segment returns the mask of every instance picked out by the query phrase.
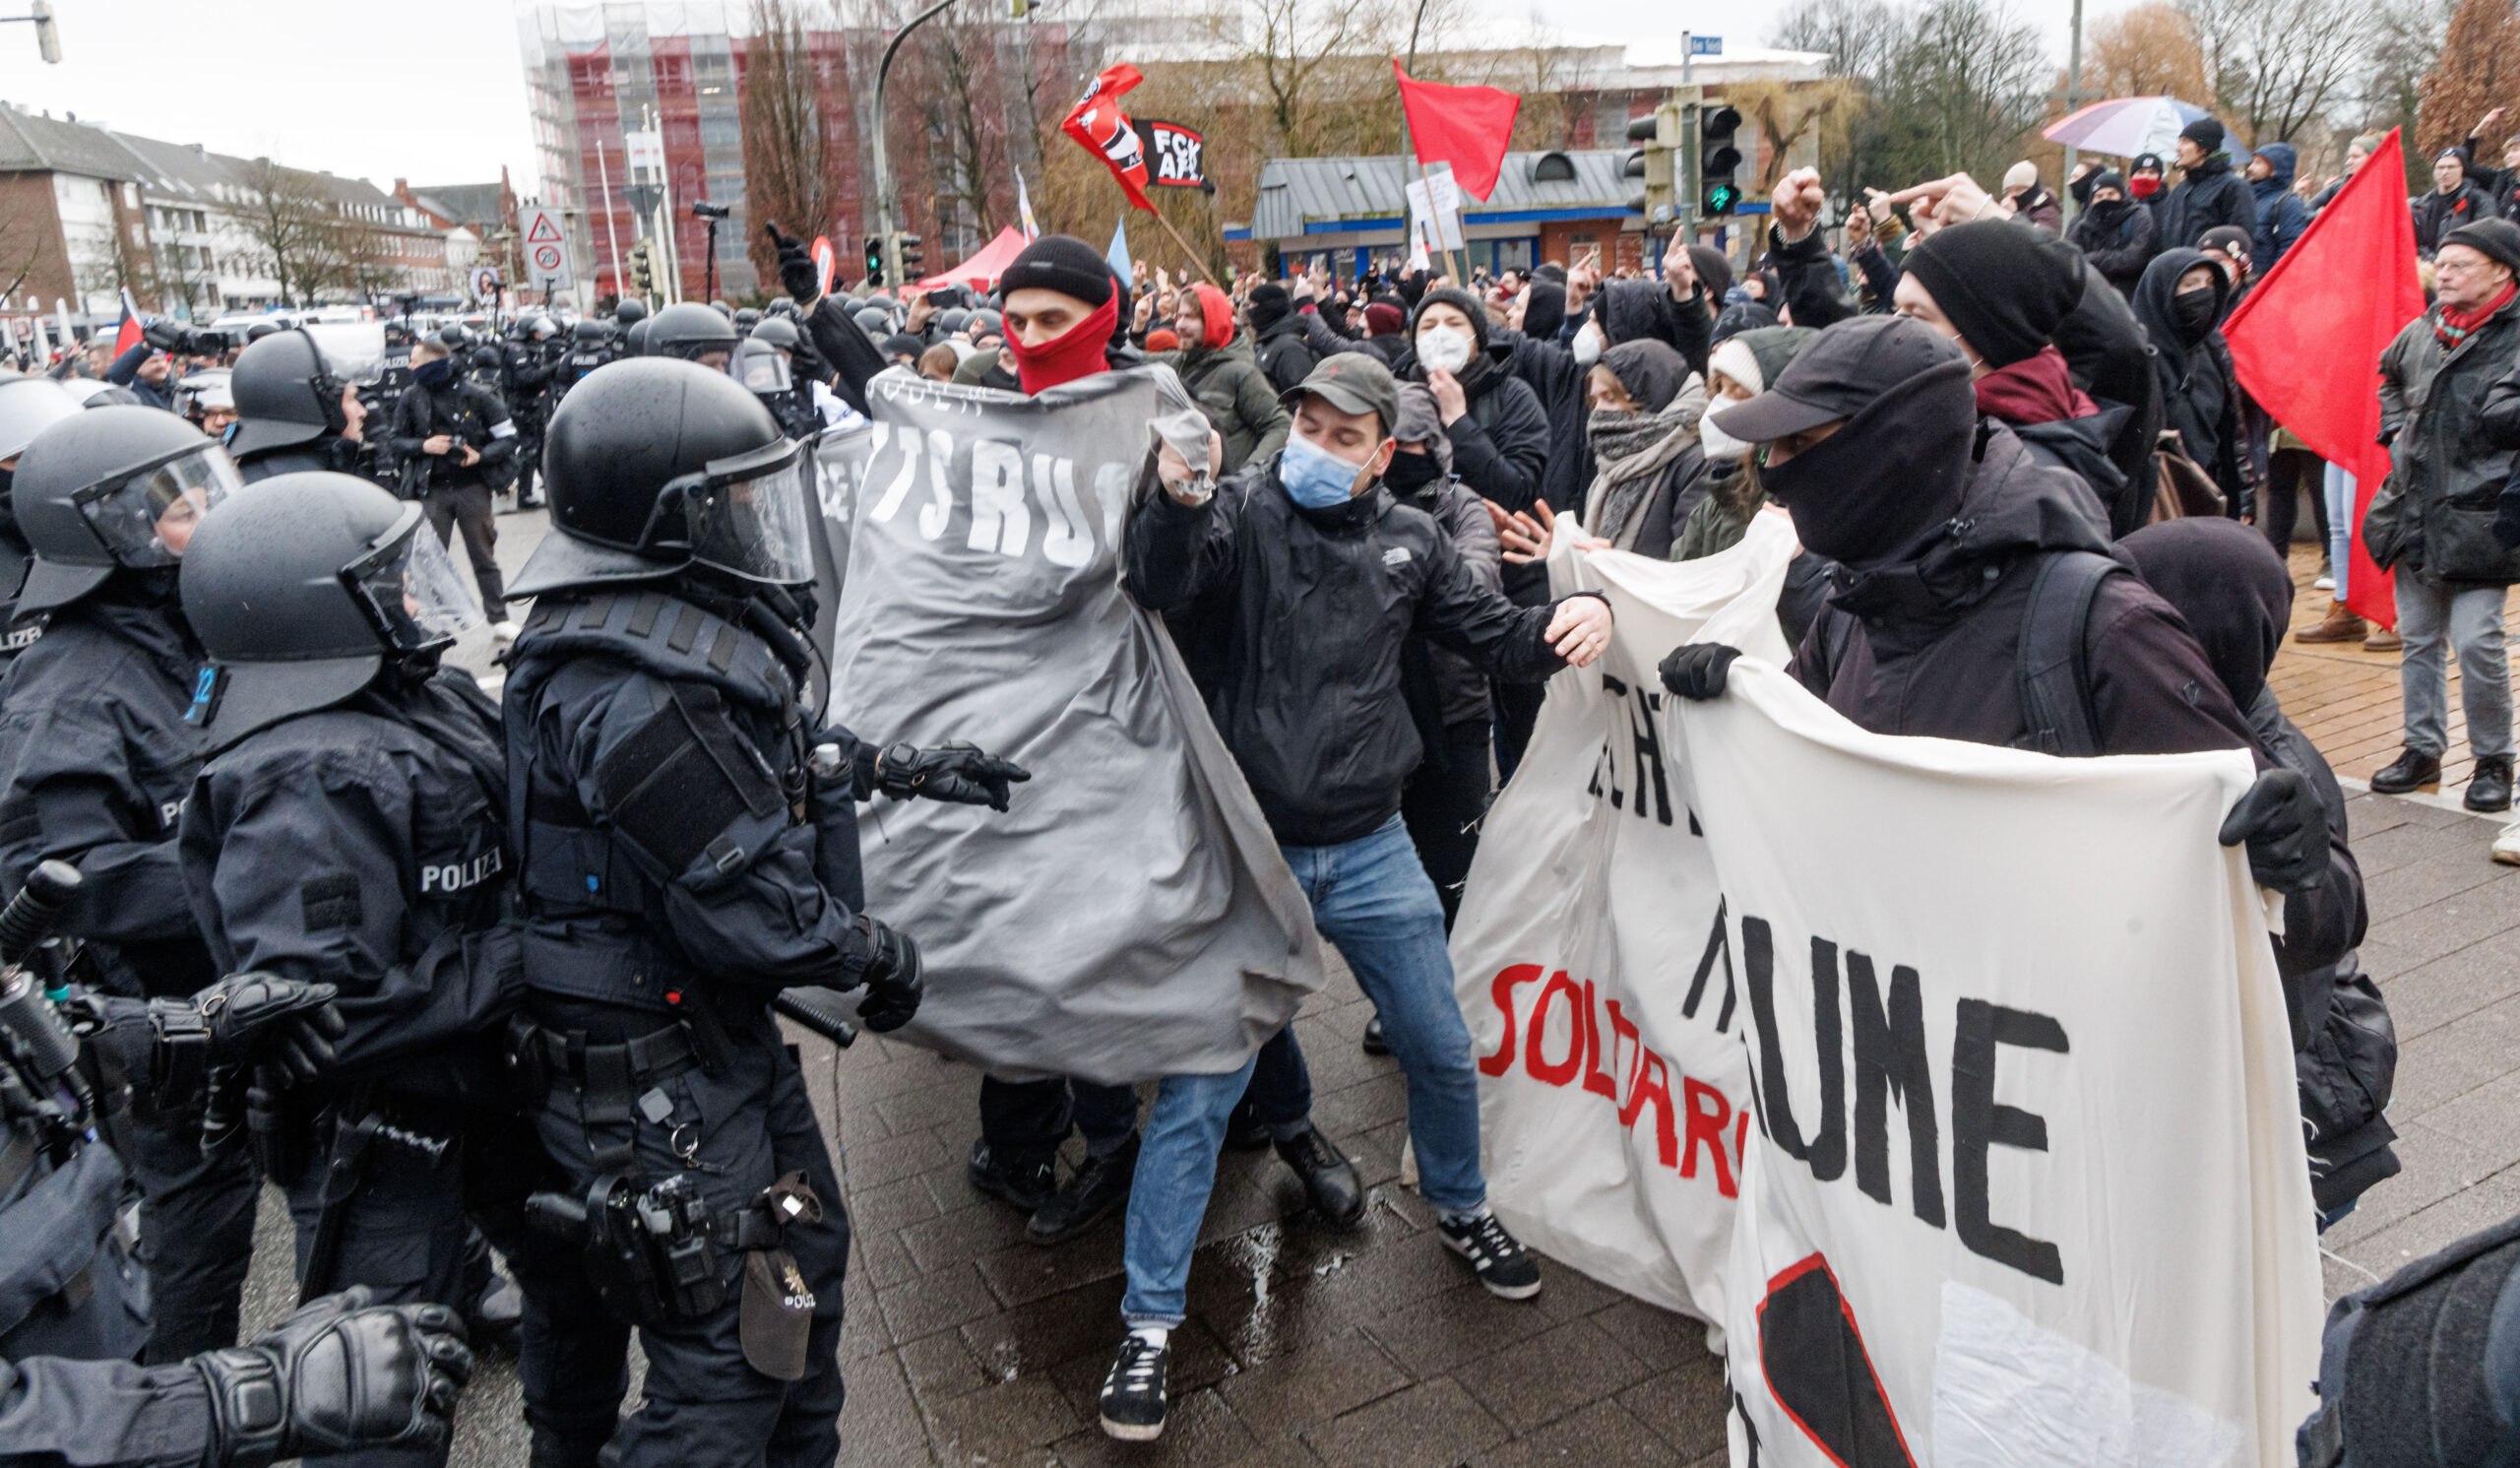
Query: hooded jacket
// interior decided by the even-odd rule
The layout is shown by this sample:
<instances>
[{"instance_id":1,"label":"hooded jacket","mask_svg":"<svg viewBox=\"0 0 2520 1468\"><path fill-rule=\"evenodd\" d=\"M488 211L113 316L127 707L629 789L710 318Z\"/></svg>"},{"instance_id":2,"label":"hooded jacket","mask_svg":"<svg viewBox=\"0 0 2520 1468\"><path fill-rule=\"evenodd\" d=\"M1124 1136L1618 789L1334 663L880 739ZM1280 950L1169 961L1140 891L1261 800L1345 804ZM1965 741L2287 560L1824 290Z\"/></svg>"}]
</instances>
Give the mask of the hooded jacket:
<instances>
[{"instance_id":1,"label":"hooded jacket","mask_svg":"<svg viewBox=\"0 0 2520 1468\"><path fill-rule=\"evenodd\" d=\"M1292 311L1253 331L1251 341L1259 368L1275 391L1283 393L1301 383L1317 363L1320 354L1307 342L1308 327L1319 319L1317 312Z\"/></svg>"},{"instance_id":2,"label":"hooded jacket","mask_svg":"<svg viewBox=\"0 0 2520 1468\"><path fill-rule=\"evenodd\" d=\"M2160 384L2165 427L2178 431L2185 455L2207 472L2227 498L2227 513L2236 518L2252 512L2251 486L2243 455L2240 397L2228 350L2215 323L2221 320L2229 290L2225 278L2197 249L2174 248L2162 253L2147 269L2132 305L2155 349L2154 365ZM2181 324L2174 307L2178 279L2200 265L2212 274L2215 309L2201 331Z\"/></svg>"},{"instance_id":3,"label":"hooded jacket","mask_svg":"<svg viewBox=\"0 0 2520 1468\"><path fill-rule=\"evenodd\" d=\"M2251 275L2258 279L2273 268L2299 238L2308 223L2308 213L2293 190L2298 165L2296 150L2289 143L2269 143L2257 149L2255 155L2269 162L2272 171L2267 178L2248 180L2256 205Z\"/></svg>"},{"instance_id":4,"label":"hooded jacket","mask_svg":"<svg viewBox=\"0 0 2520 1468\"><path fill-rule=\"evenodd\" d=\"M2429 584L2507 585L2520 580L2520 550L2504 548L2491 529L2520 445L2520 390L2496 392L2520 363L2520 299L2506 304L2454 349L2445 348L2437 335L2438 305L2407 326L2380 356L2381 433L2391 437L2392 468L2365 513L2363 538L2376 564L2408 569Z\"/></svg>"},{"instance_id":5,"label":"hooded jacket","mask_svg":"<svg viewBox=\"0 0 2520 1468\"><path fill-rule=\"evenodd\" d=\"M1229 303L1213 287L1201 287L1198 293L1207 314L1206 333L1198 342L1186 343L1177 353L1157 353L1151 360L1171 361L1183 384L1224 438L1226 453L1224 472L1229 473L1254 460L1273 456L1283 448L1292 420L1279 401L1279 391L1256 361L1250 338L1235 334Z\"/></svg>"},{"instance_id":6,"label":"hooded jacket","mask_svg":"<svg viewBox=\"0 0 2520 1468\"><path fill-rule=\"evenodd\" d=\"M2152 209L2128 198L2099 201L2086 208L2075 220L2069 238L2082 250L2092 267L2123 296L2131 297L2142 273L2156 250L2156 225ZM2101 179L2123 192L2124 179L2105 173Z\"/></svg>"},{"instance_id":7,"label":"hooded jacket","mask_svg":"<svg viewBox=\"0 0 2520 1468\"><path fill-rule=\"evenodd\" d=\"M2229 154L2217 151L2184 169L2180 183L2166 195L2157 212L2159 242L2163 248L2193 248L2207 230L2222 225L2233 225L2254 234L2258 209L2245 180L2233 169Z\"/></svg>"},{"instance_id":8,"label":"hooded jacket","mask_svg":"<svg viewBox=\"0 0 2520 1468\"><path fill-rule=\"evenodd\" d=\"M1678 530L1706 494L1706 462L1698 443L1697 427L1708 402L1704 377L1686 370L1675 354L1659 343L1622 343L1603 358L1637 403L1638 445L1615 458L1606 458L1599 440L1593 443L1597 473L1581 506L1586 527L1617 548L1659 559L1667 558ZM1650 387L1639 378L1656 379Z\"/></svg>"}]
</instances>

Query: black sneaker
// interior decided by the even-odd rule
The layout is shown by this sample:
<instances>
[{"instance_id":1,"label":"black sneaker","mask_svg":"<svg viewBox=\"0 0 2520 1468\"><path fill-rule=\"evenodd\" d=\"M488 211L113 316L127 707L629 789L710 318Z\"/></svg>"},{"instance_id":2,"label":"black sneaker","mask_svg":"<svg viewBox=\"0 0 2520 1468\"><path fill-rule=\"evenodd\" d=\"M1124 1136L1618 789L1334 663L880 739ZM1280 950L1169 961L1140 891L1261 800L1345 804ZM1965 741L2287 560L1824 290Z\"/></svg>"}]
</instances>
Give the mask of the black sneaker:
<instances>
[{"instance_id":1,"label":"black sneaker","mask_svg":"<svg viewBox=\"0 0 2520 1468\"><path fill-rule=\"evenodd\" d=\"M1363 1033L1362 1042L1363 1053L1370 1056L1389 1056L1392 1053L1385 1038L1382 1019L1377 1013L1368 1023Z\"/></svg>"},{"instance_id":2,"label":"black sneaker","mask_svg":"<svg viewBox=\"0 0 2520 1468\"><path fill-rule=\"evenodd\" d=\"M1121 1206L1127 1199L1141 1143L1140 1135L1133 1132L1120 1149L1104 1159L1089 1155L1061 1188L1035 1211L1028 1224L1027 1239L1037 1245L1051 1245L1084 1232Z\"/></svg>"},{"instance_id":3,"label":"black sneaker","mask_svg":"<svg viewBox=\"0 0 2520 1468\"><path fill-rule=\"evenodd\" d=\"M1052 1195L1055 1189L1054 1165L1046 1162L1035 1167L1009 1168L995 1160L985 1140L976 1141L967 1171L968 1178L974 1187L984 1194L1001 1199L1027 1215L1037 1212Z\"/></svg>"},{"instance_id":4,"label":"black sneaker","mask_svg":"<svg viewBox=\"0 0 2520 1468\"><path fill-rule=\"evenodd\" d=\"M1301 1178L1314 1210L1325 1223L1342 1230L1353 1228L1361 1221L1366 1205L1365 1191L1353 1163L1316 1128L1307 1122L1304 1130L1293 1137L1273 1142L1278 1155Z\"/></svg>"},{"instance_id":5,"label":"black sneaker","mask_svg":"<svg viewBox=\"0 0 2520 1468\"><path fill-rule=\"evenodd\" d=\"M1493 1295L1510 1300L1530 1299L1540 1293L1543 1284L1537 1261L1489 1211L1458 1222L1438 1221L1444 1245L1470 1262L1480 1282Z\"/></svg>"},{"instance_id":6,"label":"black sneaker","mask_svg":"<svg viewBox=\"0 0 2520 1468\"><path fill-rule=\"evenodd\" d=\"M1161 1437L1167 1414L1166 1393L1169 1348L1133 1331L1125 1336L1100 1394L1100 1424L1108 1436L1123 1440L1146 1441Z\"/></svg>"}]
</instances>

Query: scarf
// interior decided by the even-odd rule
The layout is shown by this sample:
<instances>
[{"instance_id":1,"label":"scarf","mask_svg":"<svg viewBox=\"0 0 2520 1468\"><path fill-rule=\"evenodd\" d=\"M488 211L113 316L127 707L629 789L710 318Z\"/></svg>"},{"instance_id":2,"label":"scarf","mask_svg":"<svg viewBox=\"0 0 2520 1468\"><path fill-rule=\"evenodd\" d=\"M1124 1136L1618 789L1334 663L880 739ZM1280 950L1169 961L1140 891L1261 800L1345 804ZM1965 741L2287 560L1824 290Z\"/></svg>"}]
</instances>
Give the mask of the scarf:
<instances>
[{"instance_id":1,"label":"scarf","mask_svg":"<svg viewBox=\"0 0 2520 1468\"><path fill-rule=\"evenodd\" d=\"M1004 340L1015 357L1022 390L1032 396L1054 386L1108 370L1105 349L1117 319L1117 291L1061 336L1038 348L1028 348L1012 333Z\"/></svg>"},{"instance_id":2,"label":"scarf","mask_svg":"<svg viewBox=\"0 0 2520 1468\"><path fill-rule=\"evenodd\" d=\"M1592 532L1611 540L1616 548L1630 549L1641 527L1636 523L1663 472L1696 441L1697 426L1707 402L1703 380L1692 373L1679 393L1659 413L1595 411L1586 429L1599 471L1585 501L1585 522Z\"/></svg>"},{"instance_id":3,"label":"scarf","mask_svg":"<svg viewBox=\"0 0 2520 1468\"><path fill-rule=\"evenodd\" d=\"M2435 330L2436 337L2446 350L2455 351L2474 333L2520 295L2520 280L2509 283L2492 298L2472 312L2458 312L2444 305L2440 308Z\"/></svg>"},{"instance_id":4,"label":"scarf","mask_svg":"<svg viewBox=\"0 0 2520 1468\"><path fill-rule=\"evenodd\" d=\"M2068 366L2060 352L2051 345L2033 355L1979 377L1974 385L1980 413L2010 424L2045 423L2088 416L2098 412L2092 400L2073 384Z\"/></svg>"}]
</instances>

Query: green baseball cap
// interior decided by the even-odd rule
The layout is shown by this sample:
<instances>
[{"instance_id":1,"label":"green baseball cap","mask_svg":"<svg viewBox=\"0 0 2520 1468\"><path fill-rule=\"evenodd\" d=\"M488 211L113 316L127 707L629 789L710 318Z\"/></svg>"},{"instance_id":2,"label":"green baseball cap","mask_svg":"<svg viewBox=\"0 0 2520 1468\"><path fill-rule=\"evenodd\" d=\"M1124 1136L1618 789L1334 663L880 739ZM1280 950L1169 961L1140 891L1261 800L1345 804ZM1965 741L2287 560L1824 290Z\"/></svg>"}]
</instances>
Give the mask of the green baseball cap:
<instances>
[{"instance_id":1,"label":"green baseball cap","mask_svg":"<svg viewBox=\"0 0 2520 1468\"><path fill-rule=\"evenodd\" d=\"M1302 382L1280 395L1280 403L1292 411L1305 395L1317 395L1341 411L1354 414L1372 413L1378 416L1386 438L1392 434L1399 415L1399 384L1379 358L1364 352L1345 351L1324 358Z\"/></svg>"}]
</instances>

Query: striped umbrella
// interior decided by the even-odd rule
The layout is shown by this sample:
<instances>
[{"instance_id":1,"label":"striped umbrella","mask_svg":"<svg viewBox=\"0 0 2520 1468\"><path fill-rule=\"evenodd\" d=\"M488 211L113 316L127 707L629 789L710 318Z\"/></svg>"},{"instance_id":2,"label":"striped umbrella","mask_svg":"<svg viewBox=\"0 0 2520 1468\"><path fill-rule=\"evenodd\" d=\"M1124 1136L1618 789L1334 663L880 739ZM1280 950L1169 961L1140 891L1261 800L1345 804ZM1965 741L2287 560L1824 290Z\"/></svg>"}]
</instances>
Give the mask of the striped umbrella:
<instances>
[{"instance_id":1,"label":"striped umbrella","mask_svg":"<svg viewBox=\"0 0 2520 1468\"><path fill-rule=\"evenodd\" d=\"M2171 155L2180 130L2188 124L2211 115L2208 110L2166 96L2109 99L2089 104L2044 129L2043 137L2083 151L2130 159L2143 154Z\"/></svg>"}]
</instances>

